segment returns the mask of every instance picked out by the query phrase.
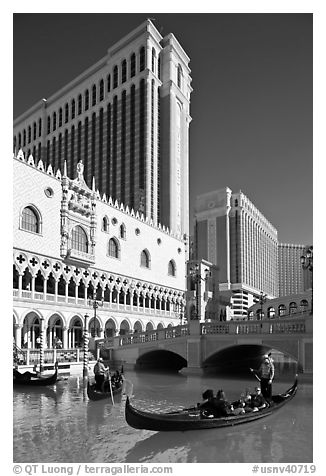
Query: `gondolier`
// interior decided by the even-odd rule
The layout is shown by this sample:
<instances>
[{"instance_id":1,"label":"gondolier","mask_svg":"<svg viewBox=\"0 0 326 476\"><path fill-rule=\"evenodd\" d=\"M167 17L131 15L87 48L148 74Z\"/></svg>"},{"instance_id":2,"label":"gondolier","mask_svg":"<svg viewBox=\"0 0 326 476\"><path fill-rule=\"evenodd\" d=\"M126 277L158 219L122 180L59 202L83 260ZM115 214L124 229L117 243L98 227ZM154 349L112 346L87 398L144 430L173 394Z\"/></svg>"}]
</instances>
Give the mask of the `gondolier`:
<instances>
[{"instance_id":1,"label":"gondolier","mask_svg":"<svg viewBox=\"0 0 326 476\"><path fill-rule=\"evenodd\" d=\"M260 384L263 397L269 400L272 398L272 383L274 376L275 371L273 362L271 358L266 354L263 356L263 360L258 370L258 374L260 378Z\"/></svg>"},{"instance_id":2,"label":"gondolier","mask_svg":"<svg viewBox=\"0 0 326 476\"><path fill-rule=\"evenodd\" d=\"M97 361L94 367L94 371L96 384L96 389L101 391L103 383L104 383L105 377L109 371L109 367L105 366L102 358L100 356Z\"/></svg>"}]
</instances>

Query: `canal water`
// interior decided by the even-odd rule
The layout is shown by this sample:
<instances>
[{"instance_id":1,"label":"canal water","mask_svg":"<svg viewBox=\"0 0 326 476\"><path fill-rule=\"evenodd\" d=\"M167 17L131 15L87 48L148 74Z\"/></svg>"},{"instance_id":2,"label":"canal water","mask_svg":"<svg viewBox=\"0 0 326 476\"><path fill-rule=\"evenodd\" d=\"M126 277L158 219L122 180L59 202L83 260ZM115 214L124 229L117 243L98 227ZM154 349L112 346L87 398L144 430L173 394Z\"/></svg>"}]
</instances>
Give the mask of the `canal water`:
<instances>
[{"instance_id":1,"label":"canal water","mask_svg":"<svg viewBox=\"0 0 326 476\"><path fill-rule=\"evenodd\" d=\"M127 425L124 416L125 394L113 405L103 400L95 402L88 400L82 377L71 376L59 381L52 387L36 389L13 389L13 463L20 463L169 463L258 463L262 462L285 463L308 463L313 461L313 393L311 384L300 384L295 399L274 414L259 421L233 427L185 432L156 432L133 429ZM179 374L160 374L125 371L126 382L125 393L131 395L131 401L136 407L153 411L167 411L191 405L201 400L201 394L206 388L224 389L229 400L236 399L247 386L254 390L257 381L251 376L240 379L212 376L186 376ZM276 381L273 386L273 394L285 391L293 381Z\"/></svg>"}]
</instances>

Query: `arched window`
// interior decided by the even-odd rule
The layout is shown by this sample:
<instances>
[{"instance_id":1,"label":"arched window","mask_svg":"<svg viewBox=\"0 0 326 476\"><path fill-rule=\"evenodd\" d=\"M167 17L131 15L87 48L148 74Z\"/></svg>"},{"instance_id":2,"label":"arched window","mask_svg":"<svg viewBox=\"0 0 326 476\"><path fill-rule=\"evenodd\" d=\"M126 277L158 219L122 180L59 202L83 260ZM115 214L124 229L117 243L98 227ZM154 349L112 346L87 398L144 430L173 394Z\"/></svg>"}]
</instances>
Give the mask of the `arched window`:
<instances>
[{"instance_id":1,"label":"arched window","mask_svg":"<svg viewBox=\"0 0 326 476\"><path fill-rule=\"evenodd\" d=\"M20 150L21 146L21 133L19 133L18 136L18 147Z\"/></svg>"},{"instance_id":2,"label":"arched window","mask_svg":"<svg viewBox=\"0 0 326 476\"><path fill-rule=\"evenodd\" d=\"M82 114L82 96L83 95L79 94L78 99L78 115Z\"/></svg>"},{"instance_id":3,"label":"arched window","mask_svg":"<svg viewBox=\"0 0 326 476\"><path fill-rule=\"evenodd\" d=\"M127 78L127 64L126 60L123 60L122 64L121 79L122 83L126 82Z\"/></svg>"},{"instance_id":4,"label":"arched window","mask_svg":"<svg viewBox=\"0 0 326 476\"><path fill-rule=\"evenodd\" d=\"M107 216L103 217L102 224L102 231L107 232L109 231L109 221L107 217L105 217Z\"/></svg>"},{"instance_id":5,"label":"arched window","mask_svg":"<svg viewBox=\"0 0 326 476\"><path fill-rule=\"evenodd\" d=\"M304 299L300 301L300 310L303 311L307 310L308 308L308 301L305 299Z\"/></svg>"},{"instance_id":6,"label":"arched window","mask_svg":"<svg viewBox=\"0 0 326 476\"><path fill-rule=\"evenodd\" d=\"M183 74L182 70L181 65L178 65L177 76L177 84L180 89L182 86L182 80Z\"/></svg>"},{"instance_id":7,"label":"arched window","mask_svg":"<svg viewBox=\"0 0 326 476\"><path fill-rule=\"evenodd\" d=\"M99 85L99 101L102 101L104 98L104 83L103 79L101 79Z\"/></svg>"},{"instance_id":8,"label":"arched window","mask_svg":"<svg viewBox=\"0 0 326 476\"><path fill-rule=\"evenodd\" d=\"M84 108L85 106L85 111L89 109L89 92L90 91L86 90L84 95L85 103Z\"/></svg>"},{"instance_id":9,"label":"arched window","mask_svg":"<svg viewBox=\"0 0 326 476\"><path fill-rule=\"evenodd\" d=\"M28 143L32 142L31 141L31 126L28 126Z\"/></svg>"},{"instance_id":10,"label":"arched window","mask_svg":"<svg viewBox=\"0 0 326 476\"><path fill-rule=\"evenodd\" d=\"M71 119L74 119L75 117L75 101L76 100L72 99L71 104Z\"/></svg>"},{"instance_id":11,"label":"arched window","mask_svg":"<svg viewBox=\"0 0 326 476\"><path fill-rule=\"evenodd\" d=\"M21 222L21 228L27 231L33 232L36 233L40 233L40 221L39 217L37 213L31 206L28 206L23 209L22 213Z\"/></svg>"},{"instance_id":12,"label":"arched window","mask_svg":"<svg viewBox=\"0 0 326 476\"><path fill-rule=\"evenodd\" d=\"M59 110L59 127L63 126L62 125L63 117L63 112L61 107Z\"/></svg>"},{"instance_id":13,"label":"arched window","mask_svg":"<svg viewBox=\"0 0 326 476\"><path fill-rule=\"evenodd\" d=\"M39 129L38 134L40 138L42 134L42 119L39 119L38 126Z\"/></svg>"},{"instance_id":14,"label":"arched window","mask_svg":"<svg viewBox=\"0 0 326 476\"><path fill-rule=\"evenodd\" d=\"M176 274L176 266L174 260L170 260L168 264L168 275L171 276L175 276Z\"/></svg>"},{"instance_id":15,"label":"arched window","mask_svg":"<svg viewBox=\"0 0 326 476\"><path fill-rule=\"evenodd\" d=\"M145 49L143 46L140 50L139 61L139 71L143 71L145 68Z\"/></svg>"},{"instance_id":16,"label":"arched window","mask_svg":"<svg viewBox=\"0 0 326 476\"><path fill-rule=\"evenodd\" d=\"M120 226L120 236L122 239L126 239L126 228L124 224L122 223Z\"/></svg>"},{"instance_id":17,"label":"arched window","mask_svg":"<svg viewBox=\"0 0 326 476\"><path fill-rule=\"evenodd\" d=\"M52 128L54 132L56 129L56 114L54 111L53 115L53 119L52 123L53 121Z\"/></svg>"},{"instance_id":18,"label":"arched window","mask_svg":"<svg viewBox=\"0 0 326 476\"><path fill-rule=\"evenodd\" d=\"M282 316L286 314L286 306L284 304L280 304L278 307L278 312L279 316Z\"/></svg>"},{"instance_id":19,"label":"arched window","mask_svg":"<svg viewBox=\"0 0 326 476\"><path fill-rule=\"evenodd\" d=\"M134 77L136 73L136 56L134 52L131 56L130 61L130 77Z\"/></svg>"},{"instance_id":20,"label":"arched window","mask_svg":"<svg viewBox=\"0 0 326 476\"><path fill-rule=\"evenodd\" d=\"M33 125L33 140L36 140L37 133L36 131L37 129L36 122L34 122Z\"/></svg>"},{"instance_id":21,"label":"arched window","mask_svg":"<svg viewBox=\"0 0 326 476\"><path fill-rule=\"evenodd\" d=\"M276 313L274 307L269 307L267 311L267 317L270 318L274 318Z\"/></svg>"},{"instance_id":22,"label":"arched window","mask_svg":"<svg viewBox=\"0 0 326 476\"><path fill-rule=\"evenodd\" d=\"M69 106L67 102L65 105L65 123L68 123L69 117Z\"/></svg>"},{"instance_id":23,"label":"arched window","mask_svg":"<svg viewBox=\"0 0 326 476\"><path fill-rule=\"evenodd\" d=\"M152 48L152 72L155 73L155 69L156 53L155 48Z\"/></svg>"},{"instance_id":24,"label":"arched window","mask_svg":"<svg viewBox=\"0 0 326 476\"><path fill-rule=\"evenodd\" d=\"M113 89L117 87L118 85L118 68L119 67L115 66L113 72Z\"/></svg>"},{"instance_id":25,"label":"arched window","mask_svg":"<svg viewBox=\"0 0 326 476\"><path fill-rule=\"evenodd\" d=\"M96 85L93 85L92 88L92 106L95 106L96 104Z\"/></svg>"},{"instance_id":26,"label":"arched window","mask_svg":"<svg viewBox=\"0 0 326 476\"><path fill-rule=\"evenodd\" d=\"M71 240L71 245L72 249L86 253L88 252L88 241L86 232L85 232L81 226L77 225L72 231Z\"/></svg>"},{"instance_id":27,"label":"arched window","mask_svg":"<svg viewBox=\"0 0 326 476\"><path fill-rule=\"evenodd\" d=\"M289 305L289 310L290 314L296 313L297 311L297 303L295 302L291 302Z\"/></svg>"},{"instance_id":28,"label":"arched window","mask_svg":"<svg viewBox=\"0 0 326 476\"><path fill-rule=\"evenodd\" d=\"M147 250L143 250L141 253L141 257L140 264L142 267L150 268L150 256L148 251Z\"/></svg>"},{"instance_id":29,"label":"arched window","mask_svg":"<svg viewBox=\"0 0 326 476\"><path fill-rule=\"evenodd\" d=\"M107 77L107 92L110 92L111 90L111 77L110 73Z\"/></svg>"},{"instance_id":30,"label":"arched window","mask_svg":"<svg viewBox=\"0 0 326 476\"><path fill-rule=\"evenodd\" d=\"M115 258L119 258L119 245L116 239L112 238L109 241L109 246L108 250L109 252L109 256Z\"/></svg>"},{"instance_id":31,"label":"arched window","mask_svg":"<svg viewBox=\"0 0 326 476\"><path fill-rule=\"evenodd\" d=\"M51 130L51 119L49 115L47 118L47 134L50 134Z\"/></svg>"}]
</instances>

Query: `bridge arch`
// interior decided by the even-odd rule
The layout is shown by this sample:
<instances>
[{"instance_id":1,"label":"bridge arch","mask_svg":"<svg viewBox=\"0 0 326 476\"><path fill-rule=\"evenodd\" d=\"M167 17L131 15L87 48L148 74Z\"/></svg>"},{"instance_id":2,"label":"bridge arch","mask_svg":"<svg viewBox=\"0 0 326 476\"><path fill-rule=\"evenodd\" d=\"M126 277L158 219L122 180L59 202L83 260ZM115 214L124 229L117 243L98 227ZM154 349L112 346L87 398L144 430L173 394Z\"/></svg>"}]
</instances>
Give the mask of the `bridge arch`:
<instances>
[{"instance_id":1,"label":"bridge arch","mask_svg":"<svg viewBox=\"0 0 326 476\"><path fill-rule=\"evenodd\" d=\"M172 370L178 371L183 368L187 366L187 362L185 358L178 354L169 350L160 349L144 352L136 361L135 368L138 369L147 370L151 369Z\"/></svg>"}]
</instances>

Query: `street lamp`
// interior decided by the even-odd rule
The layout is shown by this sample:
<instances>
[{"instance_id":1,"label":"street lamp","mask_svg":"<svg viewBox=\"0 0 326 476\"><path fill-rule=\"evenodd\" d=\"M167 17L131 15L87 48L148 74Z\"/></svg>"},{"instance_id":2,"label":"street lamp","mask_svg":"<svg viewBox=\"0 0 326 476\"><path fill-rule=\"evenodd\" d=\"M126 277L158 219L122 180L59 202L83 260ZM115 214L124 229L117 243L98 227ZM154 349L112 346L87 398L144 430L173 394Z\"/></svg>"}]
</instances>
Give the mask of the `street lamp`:
<instances>
[{"instance_id":1,"label":"street lamp","mask_svg":"<svg viewBox=\"0 0 326 476\"><path fill-rule=\"evenodd\" d=\"M88 374L88 335L87 326L88 314L85 314L84 319L83 341L83 378L87 378Z\"/></svg>"},{"instance_id":2,"label":"street lamp","mask_svg":"<svg viewBox=\"0 0 326 476\"><path fill-rule=\"evenodd\" d=\"M103 302L104 300L102 296L101 300L99 300L96 299L96 292L94 289L93 293L93 297L91 299L89 296L88 302L89 306L92 306L94 310L94 337L95 339L96 329L96 312L98 308L103 306Z\"/></svg>"},{"instance_id":3,"label":"street lamp","mask_svg":"<svg viewBox=\"0 0 326 476\"><path fill-rule=\"evenodd\" d=\"M311 290L312 294L311 303L311 315L313 311L313 246L309 246L311 247L306 248L304 256L303 254L300 259L303 271L304 270L309 270L311 273Z\"/></svg>"},{"instance_id":4,"label":"street lamp","mask_svg":"<svg viewBox=\"0 0 326 476\"><path fill-rule=\"evenodd\" d=\"M260 308L260 318L263 319L263 305L266 301L267 297L267 294L266 294L261 291L260 294L259 300Z\"/></svg>"},{"instance_id":5,"label":"street lamp","mask_svg":"<svg viewBox=\"0 0 326 476\"><path fill-rule=\"evenodd\" d=\"M198 263L195 264L195 265L189 268L189 272L191 277L195 284L196 290L196 320L200 320L200 312L199 293L199 285L201 281L207 281L210 273L209 269L205 269L205 278L201 277L200 267Z\"/></svg>"}]
</instances>

